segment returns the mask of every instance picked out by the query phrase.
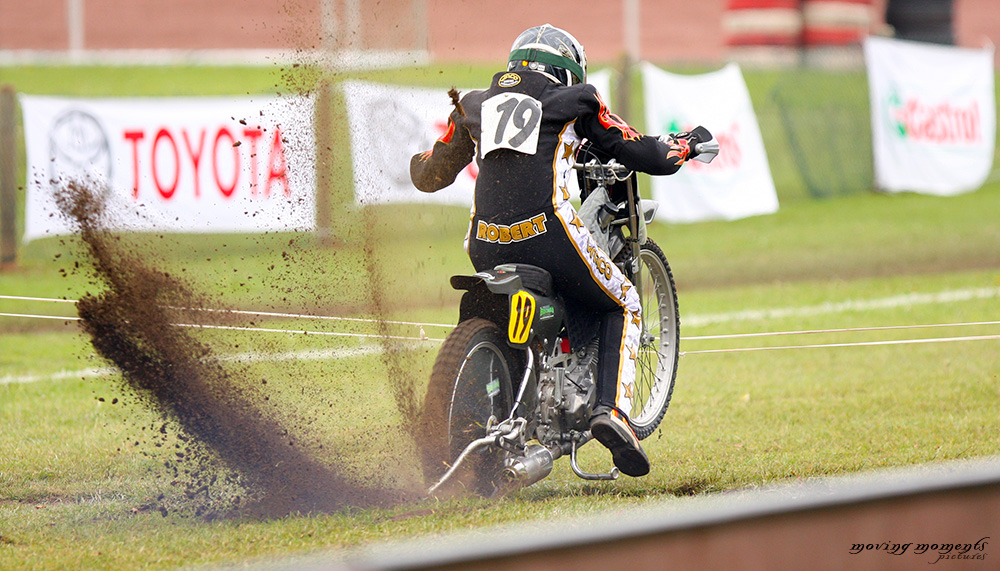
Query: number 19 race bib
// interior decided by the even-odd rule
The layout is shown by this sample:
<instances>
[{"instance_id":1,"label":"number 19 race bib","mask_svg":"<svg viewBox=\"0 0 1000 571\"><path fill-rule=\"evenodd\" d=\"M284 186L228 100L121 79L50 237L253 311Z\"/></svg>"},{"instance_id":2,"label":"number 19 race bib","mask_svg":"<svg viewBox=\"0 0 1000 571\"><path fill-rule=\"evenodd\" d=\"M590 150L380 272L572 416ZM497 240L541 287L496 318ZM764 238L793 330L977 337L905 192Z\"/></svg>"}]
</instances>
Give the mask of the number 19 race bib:
<instances>
[{"instance_id":1,"label":"number 19 race bib","mask_svg":"<svg viewBox=\"0 0 1000 571\"><path fill-rule=\"evenodd\" d=\"M482 104L481 117L482 123L480 147L481 157L485 157L489 152L501 148L505 148L531 155L536 153L542 114L541 102L527 95L516 93L502 93L488 99Z\"/></svg>"}]
</instances>

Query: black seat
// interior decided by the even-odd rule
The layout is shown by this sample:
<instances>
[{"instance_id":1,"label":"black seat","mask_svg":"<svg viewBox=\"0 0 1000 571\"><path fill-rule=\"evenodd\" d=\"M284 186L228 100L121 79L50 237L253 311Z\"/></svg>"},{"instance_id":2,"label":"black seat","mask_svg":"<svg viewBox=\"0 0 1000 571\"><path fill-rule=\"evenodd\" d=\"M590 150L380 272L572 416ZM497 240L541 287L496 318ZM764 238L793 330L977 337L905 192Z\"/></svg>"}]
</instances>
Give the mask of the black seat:
<instances>
[{"instance_id":1,"label":"black seat","mask_svg":"<svg viewBox=\"0 0 1000 571\"><path fill-rule=\"evenodd\" d=\"M502 264L494 269L498 272L514 272L521 276L522 283L523 287L546 297L554 297L553 280L551 274L546 270L540 267L532 265L519 263L517 264Z\"/></svg>"}]
</instances>

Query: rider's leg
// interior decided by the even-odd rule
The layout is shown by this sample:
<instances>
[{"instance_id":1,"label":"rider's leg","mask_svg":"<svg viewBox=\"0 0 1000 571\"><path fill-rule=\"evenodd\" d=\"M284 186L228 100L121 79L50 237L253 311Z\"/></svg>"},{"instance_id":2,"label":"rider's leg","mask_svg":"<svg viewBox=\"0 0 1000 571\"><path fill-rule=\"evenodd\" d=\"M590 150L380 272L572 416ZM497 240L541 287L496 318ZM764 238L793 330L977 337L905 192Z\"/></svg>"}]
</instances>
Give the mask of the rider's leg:
<instances>
[{"instance_id":1,"label":"rider's leg","mask_svg":"<svg viewBox=\"0 0 1000 571\"><path fill-rule=\"evenodd\" d=\"M615 465L625 474L636 477L647 474L650 468L648 459L628 422L634 390L635 372L641 322L641 304L635 287L604 251L598 248L590 233L567 201L555 212L567 237L571 239L576 255L565 257L583 263L582 269L556 276L556 281L572 278L572 282L559 290L602 311L601 346L597 381L601 400L591 421L591 434L611 451Z\"/></svg>"},{"instance_id":2,"label":"rider's leg","mask_svg":"<svg viewBox=\"0 0 1000 571\"><path fill-rule=\"evenodd\" d=\"M604 314L601 323L601 352L599 357L598 388L599 404L622 410L625 414L630 414L634 389L637 350L641 319L636 298L634 305Z\"/></svg>"},{"instance_id":3,"label":"rider's leg","mask_svg":"<svg viewBox=\"0 0 1000 571\"><path fill-rule=\"evenodd\" d=\"M627 415L631 413L635 376L636 353L638 346L639 327L641 323L636 296L636 312L624 308L620 311L606 313L602 320L602 334L598 376L598 406L591 421L591 431L593 436L611 451L615 465L625 474L636 477L648 474L650 467L649 461L640 444L638 438L629 425Z\"/></svg>"}]
</instances>

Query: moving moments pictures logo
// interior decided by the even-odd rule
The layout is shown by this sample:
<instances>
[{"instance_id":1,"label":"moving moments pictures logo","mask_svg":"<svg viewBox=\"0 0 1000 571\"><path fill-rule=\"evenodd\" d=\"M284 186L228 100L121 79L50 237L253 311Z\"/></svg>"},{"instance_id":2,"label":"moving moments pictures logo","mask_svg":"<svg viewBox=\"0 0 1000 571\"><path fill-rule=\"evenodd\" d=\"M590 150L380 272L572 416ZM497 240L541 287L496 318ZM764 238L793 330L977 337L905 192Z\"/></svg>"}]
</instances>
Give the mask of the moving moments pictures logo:
<instances>
[{"instance_id":1,"label":"moving moments pictures logo","mask_svg":"<svg viewBox=\"0 0 1000 571\"><path fill-rule=\"evenodd\" d=\"M988 557L986 550L990 537L986 536L973 543L894 543L890 542L876 543L853 543L849 552L852 556L871 552L881 552L893 556L919 556L924 555L929 557L927 563L935 564L943 560L976 560L983 561Z\"/></svg>"}]
</instances>

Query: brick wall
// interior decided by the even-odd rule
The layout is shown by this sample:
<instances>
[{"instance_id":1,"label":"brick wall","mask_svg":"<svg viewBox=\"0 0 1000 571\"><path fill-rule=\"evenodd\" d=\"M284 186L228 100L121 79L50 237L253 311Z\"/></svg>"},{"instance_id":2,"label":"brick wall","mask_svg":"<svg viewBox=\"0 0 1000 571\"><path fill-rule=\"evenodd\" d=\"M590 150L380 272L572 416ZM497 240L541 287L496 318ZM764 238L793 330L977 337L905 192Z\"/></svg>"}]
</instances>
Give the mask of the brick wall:
<instances>
[{"instance_id":1,"label":"brick wall","mask_svg":"<svg viewBox=\"0 0 1000 571\"><path fill-rule=\"evenodd\" d=\"M321 47L321 0L47 0L1 0L0 5L0 50L67 50L69 43L66 6L75 1L83 5L85 49L311 49ZM337 0L341 44L349 47L405 49L426 45L435 59L446 61L501 61L517 33L530 26L549 22L572 31L585 45L592 61L611 61L621 57L624 47L621 2L570 0L385 0ZM656 61L719 61L727 55L720 24L726 0L701 0L697 2L642 0L640 36L642 57ZM1000 3L996 0L955 0L956 36L960 45L978 47L988 39L1000 45ZM354 33L348 33L350 16L343 7L354 2L361 24ZM874 0L876 19L880 20L885 0Z\"/></svg>"}]
</instances>

